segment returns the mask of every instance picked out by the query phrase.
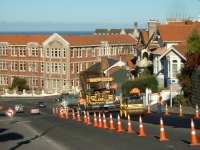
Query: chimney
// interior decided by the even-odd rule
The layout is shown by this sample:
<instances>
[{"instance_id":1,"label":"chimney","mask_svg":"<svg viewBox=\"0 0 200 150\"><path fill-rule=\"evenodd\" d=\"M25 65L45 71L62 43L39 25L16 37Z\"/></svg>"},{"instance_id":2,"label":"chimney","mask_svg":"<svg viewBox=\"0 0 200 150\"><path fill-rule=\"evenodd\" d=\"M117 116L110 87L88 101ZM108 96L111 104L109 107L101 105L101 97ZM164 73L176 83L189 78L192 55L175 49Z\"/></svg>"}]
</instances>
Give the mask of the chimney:
<instances>
[{"instance_id":1,"label":"chimney","mask_svg":"<svg viewBox=\"0 0 200 150\"><path fill-rule=\"evenodd\" d=\"M156 30L157 28L157 24L158 24L160 23L156 20L150 20L148 23L149 36L149 40L153 34Z\"/></svg>"}]
</instances>

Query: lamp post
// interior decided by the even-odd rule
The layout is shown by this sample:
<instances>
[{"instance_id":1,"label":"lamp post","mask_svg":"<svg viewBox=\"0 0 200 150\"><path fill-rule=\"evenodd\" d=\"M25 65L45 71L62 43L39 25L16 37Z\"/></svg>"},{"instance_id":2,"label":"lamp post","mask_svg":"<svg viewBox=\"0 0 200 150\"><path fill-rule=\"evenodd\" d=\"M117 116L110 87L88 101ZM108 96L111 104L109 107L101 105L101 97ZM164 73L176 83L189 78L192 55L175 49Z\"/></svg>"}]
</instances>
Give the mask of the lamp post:
<instances>
[{"instance_id":1,"label":"lamp post","mask_svg":"<svg viewBox=\"0 0 200 150\"><path fill-rule=\"evenodd\" d=\"M148 94L149 94L148 97L149 97L148 100L148 104L150 104L151 98L151 93L152 93L151 89L149 89Z\"/></svg>"},{"instance_id":2,"label":"lamp post","mask_svg":"<svg viewBox=\"0 0 200 150\"><path fill-rule=\"evenodd\" d=\"M31 64L31 84L32 96L33 98L33 64Z\"/></svg>"},{"instance_id":3,"label":"lamp post","mask_svg":"<svg viewBox=\"0 0 200 150\"><path fill-rule=\"evenodd\" d=\"M101 60L105 61L107 63L108 69L107 74L109 79L109 64L107 60L101 58Z\"/></svg>"},{"instance_id":4,"label":"lamp post","mask_svg":"<svg viewBox=\"0 0 200 150\"><path fill-rule=\"evenodd\" d=\"M171 84L170 85L170 107L172 107L172 80L170 79L171 77L171 73L170 68L171 68L170 64L171 66L170 62L170 58L171 57L167 56L168 64L168 78L167 83Z\"/></svg>"}]
</instances>

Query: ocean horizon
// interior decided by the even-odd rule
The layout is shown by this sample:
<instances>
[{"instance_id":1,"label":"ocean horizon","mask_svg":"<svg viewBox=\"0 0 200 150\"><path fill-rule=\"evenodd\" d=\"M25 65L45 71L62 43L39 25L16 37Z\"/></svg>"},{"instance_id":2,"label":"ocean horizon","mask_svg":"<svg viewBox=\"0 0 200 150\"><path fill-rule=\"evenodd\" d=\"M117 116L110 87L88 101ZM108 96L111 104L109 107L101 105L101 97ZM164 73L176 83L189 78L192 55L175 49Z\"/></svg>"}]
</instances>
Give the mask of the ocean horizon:
<instances>
[{"instance_id":1,"label":"ocean horizon","mask_svg":"<svg viewBox=\"0 0 200 150\"><path fill-rule=\"evenodd\" d=\"M0 31L0 34L3 35L51 35L55 33L59 34L60 35L93 35L94 31Z\"/></svg>"}]
</instances>

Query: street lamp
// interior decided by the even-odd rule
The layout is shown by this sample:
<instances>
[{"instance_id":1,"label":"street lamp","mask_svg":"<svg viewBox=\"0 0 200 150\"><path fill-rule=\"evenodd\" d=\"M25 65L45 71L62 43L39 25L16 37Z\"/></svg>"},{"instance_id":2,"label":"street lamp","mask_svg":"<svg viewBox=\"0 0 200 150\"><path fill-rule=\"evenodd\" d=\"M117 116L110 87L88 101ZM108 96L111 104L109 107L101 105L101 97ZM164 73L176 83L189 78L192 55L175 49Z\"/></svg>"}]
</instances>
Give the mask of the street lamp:
<instances>
[{"instance_id":1,"label":"street lamp","mask_svg":"<svg viewBox=\"0 0 200 150\"><path fill-rule=\"evenodd\" d=\"M105 61L107 64L108 68L107 72L108 76L109 79L109 64L107 60L101 58L101 60Z\"/></svg>"},{"instance_id":2,"label":"street lamp","mask_svg":"<svg viewBox=\"0 0 200 150\"><path fill-rule=\"evenodd\" d=\"M149 96L148 100L148 104L150 104L151 98L151 96L152 90L150 89L149 88L148 95L149 93L148 98Z\"/></svg>"},{"instance_id":3,"label":"street lamp","mask_svg":"<svg viewBox=\"0 0 200 150\"><path fill-rule=\"evenodd\" d=\"M168 64L168 78L167 83L170 83L170 107L172 107L172 80L170 79L171 77L171 73L170 68L171 68L170 64L171 66L170 62L170 58L171 57L167 56Z\"/></svg>"}]
</instances>

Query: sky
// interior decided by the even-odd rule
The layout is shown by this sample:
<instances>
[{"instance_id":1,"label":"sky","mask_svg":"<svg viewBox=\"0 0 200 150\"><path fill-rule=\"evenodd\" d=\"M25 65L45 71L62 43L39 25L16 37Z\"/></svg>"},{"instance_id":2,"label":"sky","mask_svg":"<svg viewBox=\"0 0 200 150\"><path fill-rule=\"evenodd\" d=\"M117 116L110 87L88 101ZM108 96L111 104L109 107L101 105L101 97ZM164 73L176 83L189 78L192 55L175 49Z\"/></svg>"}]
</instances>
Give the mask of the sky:
<instances>
[{"instance_id":1,"label":"sky","mask_svg":"<svg viewBox=\"0 0 200 150\"><path fill-rule=\"evenodd\" d=\"M197 20L200 13L200 0L0 0L0 32L5 31L72 31L93 31L97 28L134 28L134 22L138 22L138 28L147 28L147 24L150 19L158 20L160 23L165 24L166 19L166 15L171 16L169 15L180 16L188 17L190 16L192 20Z\"/></svg>"}]
</instances>

